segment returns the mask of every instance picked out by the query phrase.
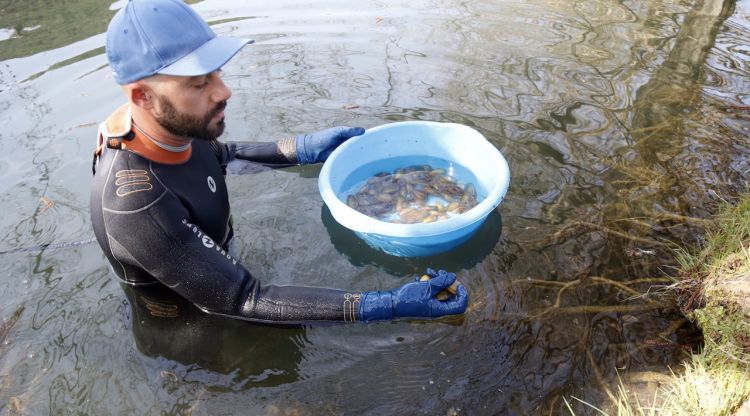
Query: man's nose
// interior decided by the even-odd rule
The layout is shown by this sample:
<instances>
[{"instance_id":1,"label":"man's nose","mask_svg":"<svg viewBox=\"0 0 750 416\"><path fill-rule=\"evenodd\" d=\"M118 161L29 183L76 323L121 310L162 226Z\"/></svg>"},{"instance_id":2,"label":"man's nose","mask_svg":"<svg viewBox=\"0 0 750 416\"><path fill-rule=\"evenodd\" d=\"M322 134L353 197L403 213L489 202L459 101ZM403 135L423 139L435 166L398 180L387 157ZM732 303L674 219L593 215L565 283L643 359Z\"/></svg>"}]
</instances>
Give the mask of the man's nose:
<instances>
[{"instance_id":1,"label":"man's nose","mask_svg":"<svg viewBox=\"0 0 750 416\"><path fill-rule=\"evenodd\" d=\"M228 100L232 94L231 90L226 86L221 78L218 73L215 73L215 87L212 93L212 100L215 102L220 102Z\"/></svg>"}]
</instances>

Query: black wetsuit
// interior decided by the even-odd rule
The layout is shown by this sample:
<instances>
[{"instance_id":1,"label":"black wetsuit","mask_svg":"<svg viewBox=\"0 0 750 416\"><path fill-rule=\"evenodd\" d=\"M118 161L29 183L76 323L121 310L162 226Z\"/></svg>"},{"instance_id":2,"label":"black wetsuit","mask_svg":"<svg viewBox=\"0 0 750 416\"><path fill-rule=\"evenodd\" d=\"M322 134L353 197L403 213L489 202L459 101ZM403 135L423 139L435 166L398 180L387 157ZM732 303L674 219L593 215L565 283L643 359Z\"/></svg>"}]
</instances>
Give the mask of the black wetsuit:
<instances>
[{"instance_id":1,"label":"black wetsuit","mask_svg":"<svg viewBox=\"0 0 750 416\"><path fill-rule=\"evenodd\" d=\"M227 252L232 233L228 196L224 175L227 163L235 159L253 160L268 166L290 166L290 161L277 151L276 143L232 144L194 140L188 160L178 164L160 163L147 159L127 147L128 140L143 138L131 130L129 118L126 124L128 134L109 134L104 122L104 138L100 127L101 152L95 165L90 204L92 222L97 239L111 265L114 272L124 283L132 285L163 284L206 312L266 323L297 323L322 320L349 321L359 320L357 309L360 294L331 289L290 286L264 285Z\"/></svg>"}]
</instances>

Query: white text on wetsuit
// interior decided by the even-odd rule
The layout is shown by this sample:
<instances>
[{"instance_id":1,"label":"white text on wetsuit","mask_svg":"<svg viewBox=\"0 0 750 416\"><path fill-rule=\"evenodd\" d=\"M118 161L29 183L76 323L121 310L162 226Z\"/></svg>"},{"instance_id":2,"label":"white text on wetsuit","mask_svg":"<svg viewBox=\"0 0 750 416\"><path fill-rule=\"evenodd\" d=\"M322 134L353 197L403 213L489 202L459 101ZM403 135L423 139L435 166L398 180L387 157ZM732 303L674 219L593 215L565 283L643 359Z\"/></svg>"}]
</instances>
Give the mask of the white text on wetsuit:
<instances>
[{"instance_id":1,"label":"white text on wetsuit","mask_svg":"<svg viewBox=\"0 0 750 416\"><path fill-rule=\"evenodd\" d=\"M224 256L229 260L231 260L233 265L237 265L237 261L230 256L230 254L225 251L208 236L203 233L198 227L191 223L187 222L187 220L183 218L182 222L185 226L192 230L195 235L202 240L203 245L209 249L213 248L223 256Z\"/></svg>"}]
</instances>

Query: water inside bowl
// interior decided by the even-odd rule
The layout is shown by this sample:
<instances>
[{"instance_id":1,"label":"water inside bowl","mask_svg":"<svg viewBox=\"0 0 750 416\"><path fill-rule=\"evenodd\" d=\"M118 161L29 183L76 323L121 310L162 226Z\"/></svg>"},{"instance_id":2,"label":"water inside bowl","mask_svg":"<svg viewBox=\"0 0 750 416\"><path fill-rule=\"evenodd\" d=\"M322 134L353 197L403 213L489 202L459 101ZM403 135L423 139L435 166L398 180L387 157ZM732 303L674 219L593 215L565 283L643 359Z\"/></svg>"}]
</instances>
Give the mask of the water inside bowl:
<instances>
[{"instance_id":1,"label":"water inside bowl","mask_svg":"<svg viewBox=\"0 0 750 416\"><path fill-rule=\"evenodd\" d=\"M342 182L342 186L336 195L342 202L346 203L347 197L356 194L366 183L370 178L377 174L386 173L392 173L398 169L419 165L428 165L434 169L445 169L445 174L454 178L458 183L463 185L468 184L474 185L477 195L477 203L481 202L486 196L487 192L481 185L471 170L464 166L442 158L414 155L416 156L402 156L383 159L366 164L356 169ZM434 203L434 201L428 201L428 203Z\"/></svg>"}]
</instances>

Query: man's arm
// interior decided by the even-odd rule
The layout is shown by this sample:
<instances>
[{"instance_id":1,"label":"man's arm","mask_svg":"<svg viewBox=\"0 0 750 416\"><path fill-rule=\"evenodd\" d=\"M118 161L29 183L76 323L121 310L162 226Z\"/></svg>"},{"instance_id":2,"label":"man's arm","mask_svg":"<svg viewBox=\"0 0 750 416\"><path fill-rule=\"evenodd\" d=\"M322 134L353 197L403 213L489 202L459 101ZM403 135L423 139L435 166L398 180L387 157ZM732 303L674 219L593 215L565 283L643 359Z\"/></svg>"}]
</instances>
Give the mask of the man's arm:
<instances>
[{"instance_id":1,"label":"man's arm","mask_svg":"<svg viewBox=\"0 0 750 416\"><path fill-rule=\"evenodd\" d=\"M320 321L370 321L409 317L436 317L464 312L468 303L468 293L462 285L458 286L456 294L445 300L437 300L436 295L453 284L456 278L453 273L427 271L431 278L428 282L416 280L394 290L375 292L353 292L334 289L297 286L264 285L220 246L188 220L188 213L172 193L166 191L146 208L130 211L104 210L112 256L118 261L143 270L206 312L258 322L284 324Z\"/></svg>"},{"instance_id":2,"label":"man's arm","mask_svg":"<svg viewBox=\"0 0 750 416\"><path fill-rule=\"evenodd\" d=\"M275 142L230 142L222 143L215 140L212 144L222 166L227 166L230 162L242 161L254 163L273 168L284 167L324 162L333 150L342 143L350 138L364 133L364 129L359 127L350 127L340 126L309 134L305 134L279 140Z\"/></svg>"},{"instance_id":3,"label":"man's arm","mask_svg":"<svg viewBox=\"0 0 750 416\"><path fill-rule=\"evenodd\" d=\"M297 163L294 138L288 138L273 142L226 142L228 162L239 160L259 163L271 167L296 165Z\"/></svg>"},{"instance_id":4,"label":"man's arm","mask_svg":"<svg viewBox=\"0 0 750 416\"><path fill-rule=\"evenodd\" d=\"M263 285L221 247L196 226L189 222L187 211L172 193L166 191L155 202L144 209L131 211L104 211L112 254L119 262L140 268L206 312L225 315L258 322L291 323L326 320L358 320L357 314L353 312L351 302L345 302L354 294L339 290L321 288Z\"/></svg>"}]
</instances>

